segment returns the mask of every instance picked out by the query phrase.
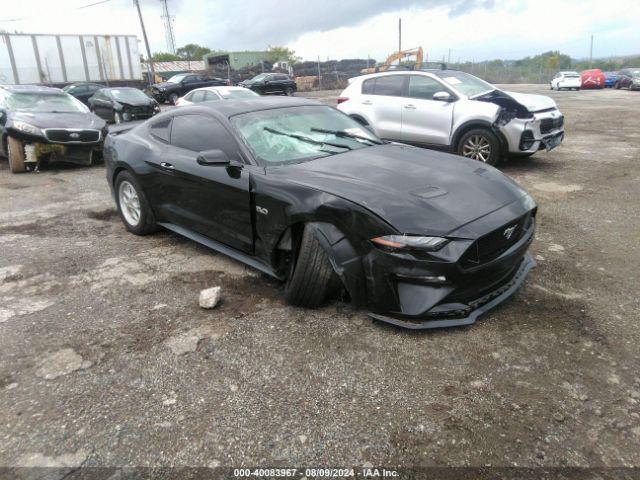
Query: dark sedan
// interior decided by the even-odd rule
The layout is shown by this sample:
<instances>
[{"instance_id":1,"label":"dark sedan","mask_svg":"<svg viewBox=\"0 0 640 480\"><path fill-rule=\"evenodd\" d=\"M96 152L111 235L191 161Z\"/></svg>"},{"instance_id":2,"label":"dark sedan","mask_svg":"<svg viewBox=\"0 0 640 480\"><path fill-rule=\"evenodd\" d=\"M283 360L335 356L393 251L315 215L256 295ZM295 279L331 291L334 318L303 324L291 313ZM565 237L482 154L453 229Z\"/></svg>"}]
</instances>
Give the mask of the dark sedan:
<instances>
[{"instance_id":1,"label":"dark sedan","mask_svg":"<svg viewBox=\"0 0 640 480\"><path fill-rule=\"evenodd\" d=\"M238 85L245 88L248 88L262 95L269 94L282 94L290 96L294 94L297 89L295 81L289 76L285 74L273 73L262 73L250 79L240 82Z\"/></svg>"},{"instance_id":2,"label":"dark sedan","mask_svg":"<svg viewBox=\"0 0 640 480\"><path fill-rule=\"evenodd\" d=\"M151 98L141 91L135 88L125 87L120 87L116 88L104 88L96 92L89 100L89 104L91 111L105 120L118 123L135 120L142 120L150 118L160 112L160 106L157 101Z\"/></svg>"},{"instance_id":3,"label":"dark sedan","mask_svg":"<svg viewBox=\"0 0 640 480\"><path fill-rule=\"evenodd\" d=\"M110 133L105 144L106 175L125 228L140 236L164 227L243 262L284 282L284 295L291 304L313 308L343 289L355 305L368 309L374 318L409 328L433 328L473 323L479 315L511 296L522 283L534 262L527 252L535 231L536 204L521 187L494 168L465 158L404 145L385 143L347 115L314 101L286 98L207 103L171 110L126 132Z\"/></svg>"},{"instance_id":4,"label":"dark sedan","mask_svg":"<svg viewBox=\"0 0 640 480\"><path fill-rule=\"evenodd\" d=\"M79 83L75 84L72 84L64 87L62 90L76 98L86 105L89 106L89 98L93 96L98 90L105 88L105 86L103 85L91 83Z\"/></svg>"},{"instance_id":5,"label":"dark sedan","mask_svg":"<svg viewBox=\"0 0 640 480\"><path fill-rule=\"evenodd\" d=\"M0 153L8 158L11 172L18 173L36 169L41 163L61 161L83 164L91 164L101 156L104 137L106 133L106 124L77 99L58 89L47 87L25 85L23 86L0 86Z\"/></svg>"},{"instance_id":6,"label":"dark sedan","mask_svg":"<svg viewBox=\"0 0 640 480\"><path fill-rule=\"evenodd\" d=\"M168 102L171 104L175 104L178 98L195 89L205 87L229 85L230 81L219 78L210 78L204 75L183 73L175 75L170 78L165 82L155 84L150 87L150 94L160 103Z\"/></svg>"},{"instance_id":7,"label":"dark sedan","mask_svg":"<svg viewBox=\"0 0 640 480\"><path fill-rule=\"evenodd\" d=\"M614 88L627 88L633 90L640 89L640 68L626 68L619 71L617 80Z\"/></svg>"}]
</instances>

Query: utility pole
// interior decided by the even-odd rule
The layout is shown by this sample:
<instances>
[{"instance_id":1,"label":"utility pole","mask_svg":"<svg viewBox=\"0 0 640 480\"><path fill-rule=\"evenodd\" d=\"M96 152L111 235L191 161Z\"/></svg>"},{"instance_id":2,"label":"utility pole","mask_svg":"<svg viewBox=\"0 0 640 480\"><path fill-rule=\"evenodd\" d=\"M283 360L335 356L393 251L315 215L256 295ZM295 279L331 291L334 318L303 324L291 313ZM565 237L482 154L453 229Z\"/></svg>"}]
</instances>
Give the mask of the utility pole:
<instances>
[{"instance_id":1,"label":"utility pole","mask_svg":"<svg viewBox=\"0 0 640 480\"><path fill-rule=\"evenodd\" d=\"M321 73L320 60L320 56L318 56L317 62L318 76L318 80L319 90L322 90L322 80Z\"/></svg>"},{"instance_id":2,"label":"utility pole","mask_svg":"<svg viewBox=\"0 0 640 480\"><path fill-rule=\"evenodd\" d=\"M162 4L163 14L161 17L164 22L166 44L169 52L175 55L175 40L172 23L173 17L169 15L167 0L160 0L161 4Z\"/></svg>"},{"instance_id":3,"label":"utility pole","mask_svg":"<svg viewBox=\"0 0 640 480\"><path fill-rule=\"evenodd\" d=\"M399 18L398 27L398 52L402 51L402 23L401 18Z\"/></svg>"},{"instance_id":4,"label":"utility pole","mask_svg":"<svg viewBox=\"0 0 640 480\"><path fill-rule=\"evenodd\" d=\"M594 36L592 33L591 37L590 46L590 68L592 68L593 64L593 44Z\"/></svg>"},{"instance_id":5,"label":"utility pole","mask_svg":"<svg viewBox=\"0 0 640 480\"><path fill-rule=\"evenodd\" d=\"M451 48L449 48L448 51L448 56L447 63L450 64L451 60Z\"/></svg>"},{"instance_id":6,"label":"utility pole","mask_svg":"<svg viewBox=\"0 0 640 480\"><path fill-rule=\"evenodd\" d=\"M149 46L148 40L140 7L139 0L133 0L136 6L141 26L144 41L147 54L147 67L149 76L148 81L151 83L155 82L155 72Z\"/></svg>"}]
</instances>

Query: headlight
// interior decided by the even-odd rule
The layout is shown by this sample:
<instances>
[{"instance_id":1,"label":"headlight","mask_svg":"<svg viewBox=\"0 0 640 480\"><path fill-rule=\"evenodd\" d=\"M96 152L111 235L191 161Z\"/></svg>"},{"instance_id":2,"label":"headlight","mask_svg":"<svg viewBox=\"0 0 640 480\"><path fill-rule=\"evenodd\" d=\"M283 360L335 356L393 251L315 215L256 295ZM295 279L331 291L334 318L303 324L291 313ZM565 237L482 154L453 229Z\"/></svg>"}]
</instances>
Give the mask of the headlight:
<instances>
[{"instance_id":1,"label":"headlight","mask_svg":"<svg viewBox=\"0 0 640 480\"><path fill-rule=\"evenodd\" d=\"M41 129L25 122L19 121L14 121L12 125L16 129L26 133L34 135L43 136L43 133Z\"/></svg>"},{"instance_id":2,"label":"headlight","mask_svg":"<svg viewBox=\"0 0 640 480\"><path fill-rule=\"evenodd\" d=\"M157 104L156 103L153 107L153 109L155 112L159 112L160 110L160 106Z\"/></svg>"},{"instance_id":3,"label":"headlight","mask_svg":"<svg viewBox=\"0 0 640 480\"><path fill-rule=\"evenodd\" d=\"M124 111L122 115L123 120L127 121L131 120L131 113L127 111Z\"/></svg>"},{"instance_id":4,"label":"headlight","mask_svg":"<svg viewBox=\"0 0 640 480\"><path fill-rule=\"evenodd\" d=\"M374 238L371 240L375 245L389 250L406 249L415 249L429 251L436 251L443 247L449 240L441 237L423 236L395 235L389 235Z\"/></svg>"}]
</instances>

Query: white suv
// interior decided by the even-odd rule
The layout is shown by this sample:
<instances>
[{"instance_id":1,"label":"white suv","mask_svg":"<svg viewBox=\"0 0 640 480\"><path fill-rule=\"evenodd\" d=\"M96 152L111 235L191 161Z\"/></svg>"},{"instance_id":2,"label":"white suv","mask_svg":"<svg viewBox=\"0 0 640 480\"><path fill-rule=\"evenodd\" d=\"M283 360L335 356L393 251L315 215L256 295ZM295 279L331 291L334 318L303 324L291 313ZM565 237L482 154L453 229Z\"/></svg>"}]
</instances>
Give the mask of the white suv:
<instances>
[{"instance_id":1,"label":"white suv","mask_svg":"<svg viewBox=\"0 0 640 480\"><path fill-rule=\"evenodd\" d=\"M581 77L579 73L574 71L563 71L556 74L550 82L550 86L551 90L559 90L566 89L570 90L574 89L576 90L580 90L581 84Z\"/></svg>"},{"instance_id":2,"label":"white suv","mask_svg":"<svg viewBox=\"0 0 640 480\"><path fill-rule=\"evenodd\" d=\"M374 130L377 135L385 139L427 147L448 149L462 155L494 165L509 154L528 156L541 149L549 150L559 145L564 137L564 119L553 100L547 96L505 92L478 78L463 72L451 70L414 70L378 73L353 78L338 99L338 109Z\"/></svg>"}]
</instances>

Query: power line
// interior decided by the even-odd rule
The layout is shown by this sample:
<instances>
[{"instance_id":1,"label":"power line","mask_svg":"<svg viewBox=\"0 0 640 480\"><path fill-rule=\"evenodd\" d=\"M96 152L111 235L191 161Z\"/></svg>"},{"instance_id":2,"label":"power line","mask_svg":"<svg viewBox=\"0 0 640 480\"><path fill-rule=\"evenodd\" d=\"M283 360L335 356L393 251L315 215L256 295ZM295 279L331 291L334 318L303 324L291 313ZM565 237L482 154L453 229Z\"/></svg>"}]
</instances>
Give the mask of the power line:
<instances>
[{"instance_id":1,"label":"power line","mask_svg":"<svg viewBox=\"0 0 640 480\"><path fill-rule=\"evenodd\" d=\"M0 19L0 23L17 22L31 19L36 18L41 18L42 16L41 14L39 15L30 16L24 17L10 18ZM95 6L106 3L113 0L102 0L70 9L66 11L72 11L84 9L90 7Z\"/></svg>"}]
</instances>

